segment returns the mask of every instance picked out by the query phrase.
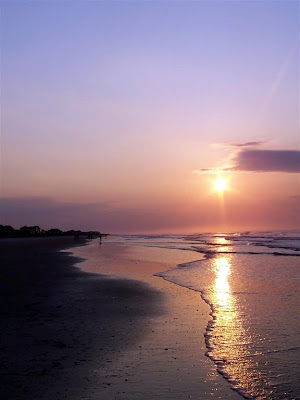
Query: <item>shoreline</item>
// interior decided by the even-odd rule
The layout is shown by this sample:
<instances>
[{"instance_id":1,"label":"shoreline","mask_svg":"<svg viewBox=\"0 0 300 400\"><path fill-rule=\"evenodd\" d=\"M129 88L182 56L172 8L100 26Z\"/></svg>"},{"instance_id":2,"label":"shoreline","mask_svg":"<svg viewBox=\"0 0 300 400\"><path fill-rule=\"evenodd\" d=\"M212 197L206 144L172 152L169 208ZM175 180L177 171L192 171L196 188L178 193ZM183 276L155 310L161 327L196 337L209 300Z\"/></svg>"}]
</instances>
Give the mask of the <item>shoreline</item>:
<instances>
[{"instance_id":1,"label":"shoreline","mask_svg":"<svg viewBox=\"0 0 300 400\"><path fill-rule=\"evenodd\" d=\"M241 394L231 389L230 384L218 372L215 365L206 355L205 333L211 310L209 306L201 297L201 293L174 284L154 274L174 268L179 264L199 260L202 256L194 252L166 249L150 248L105 242L100 246L95 244L79 249L74 249L75 254L86 258L86 261L80 264L80 268L85 271L119 277L125 277L145 282L155 289L164 293L165 313L152 318L152 329L142 340L137 348L126 349L124 357L125 363L120 358L114 365L106 366L106 373L112 377L117 370L117 375L106 392L100 396L104 399L137 400L141 398L149 400L154 398L169 399L184 399L191 398L204 400L211 398L222 400L237 400L242 398ZM125 376L130 385L123 387L119 380L119 374ZM118 393L123 393L123 397L118 397Z\"/></svg>"}]
</instances>

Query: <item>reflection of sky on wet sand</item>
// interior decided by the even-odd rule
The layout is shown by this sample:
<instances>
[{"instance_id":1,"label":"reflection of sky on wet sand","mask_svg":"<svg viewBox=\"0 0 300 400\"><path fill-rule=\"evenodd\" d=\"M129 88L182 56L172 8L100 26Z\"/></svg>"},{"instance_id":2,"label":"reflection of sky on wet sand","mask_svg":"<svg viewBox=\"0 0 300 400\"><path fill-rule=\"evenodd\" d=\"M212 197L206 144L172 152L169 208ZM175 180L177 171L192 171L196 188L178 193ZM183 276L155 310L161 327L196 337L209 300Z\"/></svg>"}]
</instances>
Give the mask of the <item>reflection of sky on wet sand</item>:
<instances>
[{"instance_id":1,"label":"reflection of sky on wet sand","mask_svg":"<svg viewBox=\"0 0 300 400\"><path fill-rule=\"evenodd\" d=\"M214 319L212 335L210 337L210 344L213 348L210 354L217 363L221 372L230 376L230 382L233 387L239 387L244 389L247 393L251 393L251 390L257 381L261 379L260 373L255 369L256 363L248 359L249 356L248 345L252 340L250 333L244 327L243 319L248 317L238 307L236 300L231 288L231 280L235 279L231 262L231 257L226 255L213 260L212 268L215 275L210 302L212 303L214 311Z\"/></svg>"}]
</instances>

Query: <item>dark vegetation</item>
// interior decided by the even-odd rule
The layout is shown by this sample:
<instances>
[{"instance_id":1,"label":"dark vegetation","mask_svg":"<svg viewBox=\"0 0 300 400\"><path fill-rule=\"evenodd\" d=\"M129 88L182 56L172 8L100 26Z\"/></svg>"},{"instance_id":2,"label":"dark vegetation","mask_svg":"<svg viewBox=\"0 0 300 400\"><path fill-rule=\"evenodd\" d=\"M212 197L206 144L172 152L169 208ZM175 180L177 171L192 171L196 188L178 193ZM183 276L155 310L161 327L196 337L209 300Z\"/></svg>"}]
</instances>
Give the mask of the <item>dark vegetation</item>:
<instances>
[{"instance_id":1,"label":"dark vegetation","mask_svg":"<svg viewBox=\"0 0 300 400\"><path fill-rule=\"evenodd\" d=\"M11 226L7 225L0 225L0 237L4 238L23 237L38 237L61 236L72 236L76 237L81 236L87 236L91 238L95 236L107 236L107 234L102 234L98 231L92 231L84 232L80 230L73 230L63 231L57 228L54 228L47 230L42 229L38 226L24 226L19 229L15 229Z\"/></svg>"}]
</instances>

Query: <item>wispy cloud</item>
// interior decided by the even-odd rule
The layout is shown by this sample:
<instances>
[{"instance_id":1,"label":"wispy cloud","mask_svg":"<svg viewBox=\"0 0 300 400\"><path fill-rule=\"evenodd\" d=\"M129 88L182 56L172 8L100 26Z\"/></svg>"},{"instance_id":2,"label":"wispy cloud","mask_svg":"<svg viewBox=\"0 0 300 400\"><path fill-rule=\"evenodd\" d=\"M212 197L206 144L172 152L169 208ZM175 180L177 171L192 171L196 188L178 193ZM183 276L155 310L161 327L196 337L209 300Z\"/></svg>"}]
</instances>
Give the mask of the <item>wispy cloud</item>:
<instances>
[{"instance_id":1,"label":"wispy cloud","mask_svg":"<svg viewBox=\"0 0 300 400\"><path fill-rule=\"evenodd\" d=\"M264 142L266 141L249 141L251 142L237 143L233 143L228 146L233 147L242 148L249 147L255 147L260 146L266 143Z\"/></svg>"},{"instance_id":2,"label":"wispy cloud","mask_svg":"<svg viewBox=\"0 0 300 400\"><path fill-rule=\"evenodd\" d=\"M293 47L290 51L280 68L274 80L273 81L270 89L265 102L265 105L273 98L281 84L292 62L296 55L297 47Z\"/></svg>"},{"instance_id":3,"label":"wispy cloud","mask_svg":"<svg viewBox=\"0 0 300 400\"><path fill-rule=\"evenodd\" d=\"M220 174L225 173L232 170L231 167L223 167L221 168L205 168L193 170L193 173L196 174L202 175L203 174Z\"/></svg>"},{"instance_id":4,"label":"wispy cloud","mask_svg":"<svg viewBox=\"0 0 300 400\"><path fill-rule=\"evenodd\" d=\"M260 147L266 144L267 142L267 141L262 139L262 140L249 141L245 142L228 143L221 142L215 143L212 145L221 148L229 149L240 148L247 148Z\"/></svg>"}]
</instances>

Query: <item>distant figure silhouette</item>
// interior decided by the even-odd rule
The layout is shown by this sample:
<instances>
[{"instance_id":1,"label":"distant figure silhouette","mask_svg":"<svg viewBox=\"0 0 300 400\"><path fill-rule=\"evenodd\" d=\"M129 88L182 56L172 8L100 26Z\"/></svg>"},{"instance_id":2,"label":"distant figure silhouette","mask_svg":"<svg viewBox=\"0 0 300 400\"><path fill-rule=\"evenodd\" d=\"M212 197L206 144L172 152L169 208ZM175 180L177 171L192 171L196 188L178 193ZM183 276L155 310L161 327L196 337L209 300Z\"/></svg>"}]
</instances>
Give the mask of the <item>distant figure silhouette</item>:
<instances>
[{"instance_id":1,"label":"distant figure silhouette","mask_svg":"<svg viewBox=\"0 0 300 400\"><path fill-rule=\"evenodd\" d=\"M102 236L103 235L99 234L99 243L101 246L102 242Z\"/></svg>"}]
</instances>

